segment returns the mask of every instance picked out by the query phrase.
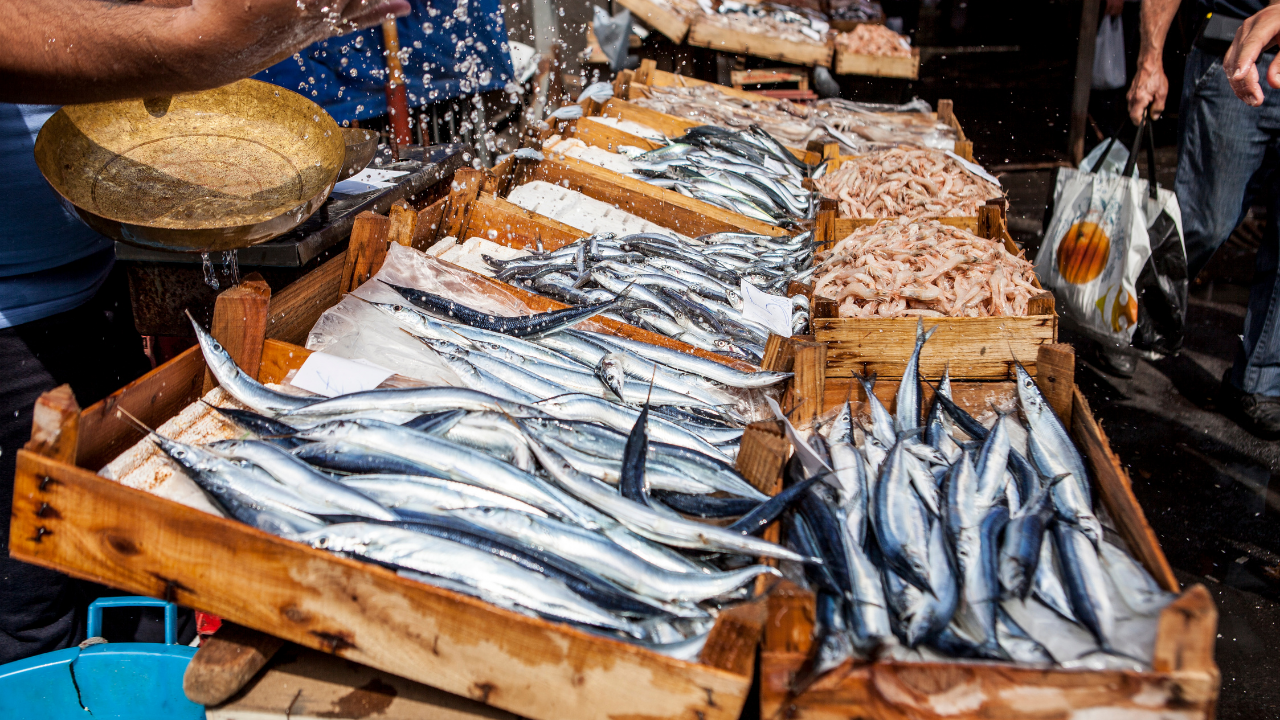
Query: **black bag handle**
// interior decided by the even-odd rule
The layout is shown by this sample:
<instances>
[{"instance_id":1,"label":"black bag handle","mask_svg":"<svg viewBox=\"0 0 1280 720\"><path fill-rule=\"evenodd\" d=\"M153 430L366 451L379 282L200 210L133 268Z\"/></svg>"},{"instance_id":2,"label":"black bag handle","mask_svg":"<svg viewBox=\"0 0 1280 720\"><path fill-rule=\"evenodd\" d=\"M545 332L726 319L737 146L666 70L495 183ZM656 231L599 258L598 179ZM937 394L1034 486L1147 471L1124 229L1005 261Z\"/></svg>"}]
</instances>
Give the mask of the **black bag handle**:
<instances>
[{"instance_id":1,"label":"black bag handle","mask_svg":"<svg viewBox=\"0 0 1280 720\"><path fill-rule=\"evenodd\" d=\"M1147 152L1147 157L1149 196L1153 201L1158 199L1158 185L1155 172L1156 168L1155 159L1154 134L1148 108L1145 112L1130 150L1129 157L1121 175L1128 177L1133 170L1136 164L1140 144L1144 139ZM1094 168L1095 173L1101 164L1100 162Z\"/></svg>"}]
</instances>

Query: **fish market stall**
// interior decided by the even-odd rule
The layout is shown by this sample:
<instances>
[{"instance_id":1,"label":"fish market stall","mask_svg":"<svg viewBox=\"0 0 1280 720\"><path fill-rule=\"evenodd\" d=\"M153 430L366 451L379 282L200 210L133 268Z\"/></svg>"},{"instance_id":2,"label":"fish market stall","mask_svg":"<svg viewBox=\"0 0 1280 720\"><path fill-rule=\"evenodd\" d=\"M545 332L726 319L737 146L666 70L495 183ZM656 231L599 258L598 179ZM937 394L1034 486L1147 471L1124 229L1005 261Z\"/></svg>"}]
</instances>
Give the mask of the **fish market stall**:
<instances>
[{"instance_id":1,"label":"fish market stall","mask_svg":"<svg viewBox=\"0 0 1280 720\"><path fill-rule=\"evenodd\" d=\"M688 45L708 48L722 52L755 56L800 65L830 67L833 51L828 39L829 24L821 13L770 3L750 4L730 1L721 3L714 12L703 7L692 19L686 40Z\"/></svg>"},{"instance_id":2,"label":"fish market stall","mask_svg":"<svg viewBox=\"0 0 1280 720\"><path fill-rule=\"evenodd\" d=\"M628 82L625 97L630 103L678 117L737 129L756 123L789 147L808 147L809 142L839 142L848 152L857 155L904 145L952 151L966 160L972 160L972 143L967 140L954 113L951 100L940 100L936 114L922 101L897 106L857 103L832 98L805 105L667 73L643 62Z\"/></svg>"},{"instance_id":3,"label":"fish market stall","mask_svg":"<svg viewBox=\"0 0 1280 720\"><path fill-rule=\"evenodd\" d=\"M996 293L1025 294L1025 306L1019 315L1006 314L983 317L955 316L935 309L943 292L954 292L954 285L938 286L939 278L961 276L964 309L990 295L991 274L981 283L969 275L969 256L938 259L933 249L913 258L931 264L918 270L900 267L892 260L882 268L876 265L885 256L869 253L860 259L859 269L845 263L843 251L851 251L866 238L877 244L904 243L909 254L917 244L928 245L932 239L912 234L916 224L882 221L880 225L863 227L834 246L833 254L816 258L812 324L816 339L827 344L827 376L875 372L882 377L901 377L906 361L885 362L886 358L904 357L914 341L917 314L929 327L936 325L941 329L920 357L921 371L928 376L939 376L948 362L962 364L971 378L1005 378L1015 360L1033 366L1039 346L1056 343L1058 322L1052 293L1041 291L1034 275L1020 281L1036 290L1035 294L1011 281L1006 285L997 280ZM999 206L987 205L980 208L974 235L1000 243L983 251L1017 265L1021 251L1009 238ZM889 317L860 317L867 304L863 297L877 301ZM939 224L931 231L946 237L953 226ZM874 290L878 282L903 282L891 289ZM947 306L947 312L961 314L961 306ZM906 317L891 318L896 313L911 313ZM892 277L883 275L890 264ZM866 272L884 277L879 281ZM832 236L818 235L823 242Z\"/></svg>"},{"instance_id":4,"label":"fish market stall","mask_svg":"<svg viewBox=\"0 0 1280 720\"><path fill-rule=\"evenodd\" d=\"M793 547L806 547L807 531L823 526L823 517L846 517L848 568L872 563L862 548L874 536L881 549L875 563L895 563L872 588L862 578L851 588L848 610L832 592L845 581L812 572L783 571L796 581L771 595L761 658L761 716L809 718L1051 718L1088 716L1213 718L1220 677L1213 656L1218 616L1207 591L1200 585L1181 590L1130 488L1128 477L1073 380L1074 356L1069 346L1048 345L1041 348L1037 370L997 381L971 382L966 364L951 364L951 382L938 372L906 394L902 383L880 380L868 396L866 382L828 380L823 391L821 448L837 478L820 503L802 508L784 534ZM1054 490L1021 497L1029 509L1006 517L1004 507L982 502L988 475L974 469L968 450L946 470L941 491L928 484L919 496L902 468L918 460L892 435L890 413L900 421L913 415L926 426L920 445L933 452L953 436L974 439L972 462L1003 472L1003 461L986 462L992 451L1039 478L1052 458L1073 455L1080 469L1055 480ZM941 507L922 524L933 534L904 553L893 498L917 503L927 494ZM1014 599L992 602L982 583L1015 587ZM1072 488L1075 506L1056 490L1082 473L1088 477L1088 487ZM858 463L875 457L880 473L863 475ZM1019 556L1044 557L1051 559L1027 571ZM886 364L900 363L912 350L885 355ZM986 550L1003 524L1005 545ZM1031 427L1005 413L1020 406ZM823 553L841 550L818 537ZM981 547L948 552L948 543ZM933 400L939 392L952 398L950 406ZM922 575L906 583L910 568L921 568ZM912 584L932 584L928 595ZM1009 542L1024 535L1035 543Z\"/></svg>"},{"instance_id":5,"label":"fish market stall","mask_svg":"<svg viewBox=\"0 0 1280 720\"><path fill-rule=\"evenodd\" d=\"M696 3L686 0L619 0L619 4L631 11L634 17L656 30L674 43L679 44L684 41L689 29L691 18L695 12L701 12Z\"/></svg>"},{"instance_id":6,"label":"fish market stall","mask_svg":"<svg viewBox=\"0 0 1280 720\"><path fill-rule=\"evenodd\" d=\"M919 49L911 46L907 38L881 25L863 23L846 32L836 35L833 42L835 49L834 71L838 74L847 74L918 79L920 60Z\"/></svg>"},{"instance_id":7,"label":"fish market stall","mask_svg":"<svg viewBox=\"0 0 1280 720\"><path fill-rule=\"evenodd\" d=\"M557 595L516 567L500 571L482 594L466 581L468 569L492 564L471 545L445 545L446 530L421 536L394 525L368 525L376 520L330 524L311 530L313 513L368 517L390 511L381 501L368 506L370 494L386 498L370 482L391 482L393 477L358 482L364 493L340 492L312 470L301 476L316 484L306 498L274 489L276 500L242 504L235 493L264 492L246 476L227 485L208 484L211 477L236 478L238 471L196 445L220 438L279 435L280 421L307 428L303 416L342 418L324 409L362 396L349 394L319 401L285 393L313 353L304 347L262 337L282 310L276 300L286 300L293 309L321 310L320 323L306 322L304 331L341 338L332 323L354 308L392 318L405 315L416 333L435 333L433 343L444 353L466 328L441 316L431 321L411 307L441 297L395 284L412 268L432 268L432 277L451 293L450 316L466 317L462 303L481 308L485 300L525 304L526 312L540 309L535 297L505 288L412 250L415 238L426 244L456 219L441 205L391 218L368 215L358 219L340 271L307 278L273 298L267 288L252 288L253 280L220 295L213 325L220 344L201 330L201 343L99 404L80 412L66 390L43 397L35 441L20 455L10 547L14 556L115 587L162 597L221 616L234 622L532 718L604 717L637 711L668 717L737 717L748 690L764 607L747 580L772 572L756 564L697 578L737 577L732 586L748 585L741 600L710 614L687 605L675 612L702 629L675 658L612 633L625 628L641 632L632 620L616 620L639 608L606 617L569 596ZM359 440L364 456L401 453L400 465L430 463L440 471L469 474L472 483L482 483L479 473L459 469L482 466L497 475L482 482L519 476L516 467L460 445L392 425L385 405L379 417L310 426L309 435L345 427L390 433L378 450L370 447L371 435ZM651 380L668 360L684 367L719 368L712 373L728 382L779 382L786 374L767 373L625 326L622 334L641 341L614 349L624 366L633 347L674 348L677 354L650 366ZM583 480L570 465L556 465L550 452L573 452L574 436L561 435L559 441L547 436L534 452L564 480L601 503L635 503L594 480ZM426 397L478 398L476 390L422 385L420 373L405 366L409 376L392 377L384 386L402 387L407 395L375 395L421 408ZM780 462L766 463L768 453L755 448L755 432L746 432L732 450L743 473L770 491ZM661 532L683 534L697 525L699 538L744 544L766 554L797 557L773 544L689 520L666 519ZM454 480L444 481L464 507L473 509L524 502ZM280 453L267 445L237 440L212 446L220 453L262 452L254 467L273 466L277 478L292 477L267 459ZM183 495L174 491L184 474L159 472L158 448L185 464L204 490ZM694 443L656 405L650 426L655 437ZM591 513L575 501L555 510L557 491L539 498L534 484L519 493L554 513ZM746 495L764 496L724 464L714 473ZM661 483L686 483L705 472L683 475L654 469L654 494L665 492ZM474 352L457 349L453 357L488 368ZM445 558L466 557L466 566L446 571L438 564ZM435 443L432 450L404 457L414 442ZM370 292L390 293L404 304L384 303ZM506 419L526 412L504 400ZM373 322L357 321L359 337L372 333ZM413 515L415 524L439 525L428 516ZM687 459L672 462L706 462L683 451L672 451ZM157 429L148 441L135 422ZM615 326L601 319L602 339ZM185 499L187 504L149 491L169 487L162 494ZM503 608L476 596L505 599ZM630 394L638 380L626 380L623 392ZM221 509L237 519L219 517L208 509ZM583 319L600 311L589 309L572 317ZM551 557L539 556L553 567L565 567ZM351 462L350 455L316 454ZM609 438L611 430L582 436ZM566 625L570 615L588 624ZM494 514L474 512L475 522ZM539 377L563 377L563 369ZM402 521L409 509L397 504ZM97 473L105 467L114 480ZM727 446L706 452L731 452ZM423 583L425 572L436 578Z\"/></svg>"}]
</instances>

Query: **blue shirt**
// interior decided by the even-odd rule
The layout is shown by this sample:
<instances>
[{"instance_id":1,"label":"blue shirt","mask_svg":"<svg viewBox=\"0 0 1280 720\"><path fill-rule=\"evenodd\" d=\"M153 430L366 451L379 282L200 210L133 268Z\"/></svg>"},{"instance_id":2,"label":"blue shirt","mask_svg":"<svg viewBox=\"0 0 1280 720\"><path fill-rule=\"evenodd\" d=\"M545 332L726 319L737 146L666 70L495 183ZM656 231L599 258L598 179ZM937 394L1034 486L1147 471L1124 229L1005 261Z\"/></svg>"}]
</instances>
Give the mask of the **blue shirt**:
<instances>
[{"instance_id":1,"label":"blue shirt","mask_svg":"<svg viewBox=\"0 0 1280 720\"><path fill-rule=\"evenodd\" d=\"M409 106L416 107L504 87L513 77L501 2L497 0L431 0L410 0L412 14L396 20ZM381 26L317 43L253 77L293 90L321 105L340 124L386 114L386 64Z\"/></svg>"},{"instance_id":2,"label":"blue shirt","mask_svg":"<svg viewBox=\"0 0 1280 720\"><path fill-rule=\"evenodd\" d=\"M0 231L0 328L12 327L73 309L91 298L105 279L114 261L113 242L84 225L62 202L45 180L36 165L33 152L35 138L45 121L57 110L57 106L0 104L0 218L4 219Z\"/></svg>"}]
</instances>

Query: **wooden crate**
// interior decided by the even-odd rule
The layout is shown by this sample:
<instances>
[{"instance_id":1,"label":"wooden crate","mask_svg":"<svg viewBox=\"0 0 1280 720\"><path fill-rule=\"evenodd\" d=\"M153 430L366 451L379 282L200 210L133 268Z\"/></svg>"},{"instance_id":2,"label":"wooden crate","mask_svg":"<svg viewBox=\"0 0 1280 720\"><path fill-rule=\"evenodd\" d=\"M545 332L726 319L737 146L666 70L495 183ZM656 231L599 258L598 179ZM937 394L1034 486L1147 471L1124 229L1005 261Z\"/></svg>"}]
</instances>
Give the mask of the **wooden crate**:
<instances>
[{"instance_id":1,"label":"wooden crate","mask_svg":"<svg viewBox=\"0 0 1280 720\"><path fill-rule=\"evenodd\" d=\"M714 85L718 90L732 96L759 102L777 102L777 99L757 93L695 79L656 69L656 63L650 60L644 60L638 69L615 85L615 96L619 98L632 99L645 96L647 87ZM953 101L949 99L942 99L938 101L936 112L930 116L956 129L957 140L954 152L969 161L973 161L973 143L967 139L955 114ZM682 119L674 118L682 122L690 122Z\"/></svg>"},{"instance_id":2,"label":"wooden crate","mask_svg":"<svg viewBox=\"0 0 1280 720\"><path fill-rule=\"evenodd\" d=\"M15 558L132 593L158 597L212 613L236 623L537 720L639 716L731 720L739 716L749 688L765 605L762 599L729 610L719 617L699 663L683 662L556 623L517 614L459 594L401 578L385 568L328 554L100 477L93 472L142 437L117 411L124 408L154 428L179 412L212 386L200 350L195 346L99 403L81 412L66 386L41 397L33 439L18 455L9 550ZM302 347L270 338L274 319L294 327L298 319L284 320L284 313L313 318L380 267L390 242L426 242L459 219L446 200L431 207L386 217L365 213L357 221L350 247L341 257L273 297L252 278L219 296L212 330L241 366L263 382L279 382L311 353ZM680 343L623 325L619 334L682 348ZM745 450L743 472L752 479L759 453Z\"/></svg>"},{"instance_id":3,"label":"wooden crate","mask_svg":"<svg viewBox=\"0 0 1280 720\"><path fill-rule=\"evenodd\" d=\"M683 42L690 27L690 20L683 13L668 5L655 2L651 0L619 0L619 4L631 11L632 15L657 31L678 45Z\"/></svg>"},{"instance_id":4,"label":"wooden crate","mask_svg":"<svg viewBox=\"0 0 1280 720\"><path fill-rule=\"evenodd\" d=\"M1016 359L1033 371L1039 347L1057 341L1058 322L1053 294L1046 292L1031 298L1028 316L980 318L924 318L926 328L938 326L938 330L921 352L919 372L929 377L939 376L949 362L953 378L992 380L1012 377L1013 364ZM838 318L834 302L814 299L811 324L816 339L827 344L827 377L850 377L854 373L876 372L881 377L900 378L914 344L917 322L915 318L877 319ZM1008 251L1014 254L1022 252L1008 235L999 205L982 207L973 232L984 237L1003 240ZM826 248L846 235L853 229L833 218L832 201L823 200L814 235ZM848 227L843 235L839 234L840 227Z\"/></svg>"},{"instance_id":5,"label":"wooden crate","mask_svg":"<svg viewBox=\"0 0 1280 720\"><path fill-rule=\"evenodd\" d=\"M814 594L787 584L771 594L761 653L761 717L803 720L944 720L993 720L1009 718L1036 720L1089 717L1178 718L1184 720L1212 720L1221 678L1213 656L1218 616L1208 591L1200 584L1187 589L1160 615L1151 672L1045 669L984 662L913 663L900 661L848 662L827 674L798 696L789 691L792 677L801 666L812 644ZM1178 593L1180 587L1131 489L1129 478L1073 379L1074 355L1068 346L1043 346L1036 381L1071 432L1092 471L1094 491L1133 553L1163 588ZM957 403L972 411L983 411L992 397L1011 398L1015 392L1012 382L956 382L952 387ZM835 408L847 398L866 400L854 381L827 379L821 391L823 411ZM874 386L877 397L891 408L898 383L881 381Z\"/></svg>"},{"instance_id":6,"label":"wooden crate","mask_svg":"<svg viewBox=\"0 0 1280 720\"><path fill-rule=\"evenodd\" d=\"M654 185L569 157L550 157L540 161L524 161L513 158L495 168L504 195L513 188L535 180L540 180L582 193L649 221L688 236L724 231L736 231L776 236L789 234L784 229Z\"/></svg>"},{"instance_id":7,"label":"wooden crate","mask_svg":"<svg viewBox=\"0 0 1280 720\"><path fill-rule=\"evenodd\" d=\"M802 42L780 38L769 34L750 33L723 26L706 17L694 18L690 26L686 40L688 45L707 48L731 54L744 54L798 65L831 67L833 50L829 42L806 41Z\"/></svg>"},{"instance_id":8,"label":"wooden crate","mask_svg":"<svg viewBox=\"0 0 1280 720\"><path fill-rule=\"evenodd\" d=\"M920 62L920 49L913 46L910 57L888 57L847 52L837 47L835 51L834 73L839 74L847 74L894 78L918 79Z\"/></svg>"}]
</instances>

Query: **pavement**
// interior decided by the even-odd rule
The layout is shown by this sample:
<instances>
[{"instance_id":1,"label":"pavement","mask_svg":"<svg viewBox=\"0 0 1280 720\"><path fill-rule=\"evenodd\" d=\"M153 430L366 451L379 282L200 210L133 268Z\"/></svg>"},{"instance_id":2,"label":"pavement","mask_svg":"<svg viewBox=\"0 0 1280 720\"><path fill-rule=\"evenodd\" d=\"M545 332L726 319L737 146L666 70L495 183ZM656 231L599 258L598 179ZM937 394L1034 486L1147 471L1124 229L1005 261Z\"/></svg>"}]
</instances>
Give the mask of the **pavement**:
<instances>
[{"instance_id":1,"label":"pavement","mask_svg":"<svg viewBox=\"0 0 1280 720\"><path fill-rule=\"evenodd\" d=\"M1062 333L1062 339L1077 346L1076 380L1129 473L1135 493L1183 587L1202 582L1210 591L1220 612L1216 656L1223 680L1217 717L1223 720L1280 718L1280 546L1280 482L1270 487L1280 468L1280 441L1263 441L1250 434L1223 412L1217 399L1221 377L1234 360L1262 218L1249 217L1194 285L1190 293L1185 346L1177 356L1153 362L1141 361L1133 378L1124 380L1104 373L1091 360L1087 341ZM1012 172L1001 178L1009 191L1011 227L1033 256L1039 244L1039 228L1052 187L1052 171ZM1172 148L1159 150L1161 184L1168 187L1172 180Z\"/></svg>"}]
</instances>

